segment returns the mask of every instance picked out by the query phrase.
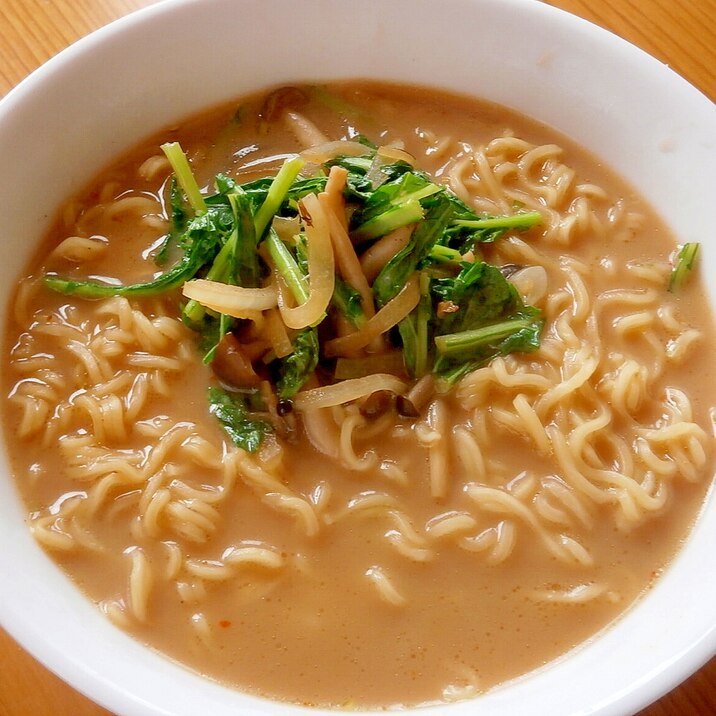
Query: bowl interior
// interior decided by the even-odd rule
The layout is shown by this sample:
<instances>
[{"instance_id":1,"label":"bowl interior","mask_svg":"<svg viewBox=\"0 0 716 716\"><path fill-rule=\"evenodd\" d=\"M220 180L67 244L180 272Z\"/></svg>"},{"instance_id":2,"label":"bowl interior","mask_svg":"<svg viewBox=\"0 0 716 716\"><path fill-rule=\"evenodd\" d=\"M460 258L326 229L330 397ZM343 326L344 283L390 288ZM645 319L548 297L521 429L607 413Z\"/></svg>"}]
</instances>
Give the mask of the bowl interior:
<instances>
[{"instance_id":1,"label":"bowl interior","mask_svg":"<svg viewBox=\"0 0 716 716\"><path fill-rule=\"evenodd\" d=\"M0 156L4 157L0 196L5 197L1 306L4 315L8 308L8 293L58 205L118 154L153 131L205 107L266 86L299 81L368 78L433 86L489 99L536 118L575 139L631 182L659 211L681 241L702 241L704 267L713 265L715 244L709 241L716 161L716 110L711 102L666 68L629 44L576 18L532 0L394 0L390 1L312 0L297 5L283 0L168 0L108 26L59 55L9 94L0 107ZM30 538L12 481L3 466L0 482L0 533L12 548L0 551L0 572L12 576L0 589L0 617L4 625L25 647L77 688L117 713L166 714L305 713L305 709L275 704L233 692L187 672L120 633L76 590ZM703 579L703 566L716 539L716 517L711 498L683 552L654 589L618 624L575 652L544 669L480 699L480 714L545 714L595 713L612 714L634 711L675 685L716 651L716 580ZM434 708L454 715L476 712L470 702ZM703 272L712 306L716 295L716 279ZM683 610L683 594L699 594L698 600Z\"/></svg>"}]
</instances>

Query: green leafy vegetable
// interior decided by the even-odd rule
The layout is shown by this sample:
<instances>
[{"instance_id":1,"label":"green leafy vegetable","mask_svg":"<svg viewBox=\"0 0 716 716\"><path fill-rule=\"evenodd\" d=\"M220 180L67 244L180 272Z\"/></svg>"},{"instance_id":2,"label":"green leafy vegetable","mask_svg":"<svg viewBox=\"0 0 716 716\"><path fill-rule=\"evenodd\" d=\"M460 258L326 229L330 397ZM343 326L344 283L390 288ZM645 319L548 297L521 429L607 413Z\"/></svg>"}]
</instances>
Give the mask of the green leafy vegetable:
<instances>
[{"instance_id":1,"label":"green leafy vegetable","mask_svg":"<svg viewBox=\"0 0 716 716\"><path fill-rule=\"evenodd\" d=\"M198 185L190 167L186 156L178 142L173 142L160 145L174 172L174 176L181 187L194 211L198 214L205 212L207 207Z\"/></svg>"},{"instance_id":2,"label":"green leafy vegetable","mask_svg":"<svg viewBox=\"0 0 716 716\"><path fill-rule=\"evenodd\" d=\"M361 294L346 282L336 275L334 293L332 299L332 303L337 309L354 327L358 328L365 323L366 318L363 307Z\"/></svg>"},{"instance_id":3,"label":"green leafy vegetable","mask_svg":"<svg viewBox=\"0 0 716 716\"><path fill-rule=\"evenodd\" d=\"M414 311L398 323L398 333L400 338L403 355L404 366L407 373L413 377L417 377L418 360L418 337L416 311Z\"/></svg>"},{"instance_id":4,"label":"green leafy vegetable","mask_svg":"<svg viewBox=\"0 0 716 716\"><path fill-rule=\"evenodd\" d=\"M410 171L406 171L396 179L384 183L369 195L361 211L354 215L355 228L351 231L355 241L361 241L377 238L405 225L419 221L423 216L422 200L437 193L444 192L443 188L426 179L423 175Z\"/></svg>"},{"instance_id":5,"label":"green leafy vegetable","mask_svg":"<svg viewBox=\"0 0 716 716\"><path fill-rule=\"evenodd\" d=\"M232 326L226 323L227 316L214 316L205 314L201 321L193 326L193 330L195 330L199 336L199 348L203 355L203 362L207 364L211 363L214 359L219 345L222 339L231 328Z\"/></svg>"},{"instance_id":6,"label":"green leafy vegetable","mask_svg":"<svg viewBox=\"0 0 716 716\"><path fill-rule=\"evenodd\" d=\"M542 218L541 214L535 210L531 212L519 213L511 216L483 218L479 219L457 219L453 222L455 226L479 230L489 230L489 231L514 229L525 230L537 225L541 222Z\"/></svg>"},{"instance_id":7,"label":"green leafy vegetable","mask_svg":"<svg viewBox=\"0 0 716 716\"><path fill-rule=\"evenodd\" d=\"M179 287L195 276L202 267L216 255L217 248L216 237L208 236L194 242L174 267L154 280L131 285L111 284L88 280L77 280L59 276L53 273L45 274L44 281L46 286L60 293L91 299L104 298L119 295L134 298L154 296Z\"/></svg>"},{"instance_id":8,"label":"green leafy vegetable","mask_svg":"<svg viewBox=\"0 0 716 716\"><path fill-rule=\"evenodd\" d=\"M227 274L227 264L232 264L235 253L237 234L233 212L228 204L210 206L206 212L194 218L188 225L182 240L184 246L204 245L212 242L218 247L210 261L205 262L203 267L206 271L205 277L211 280L218 280ZM194 301L190 300L182 310L182 319L191 327L199 327L205 314L204 307Z\"/></svg>"},{"instance_id":9,"label":"green leafy vegetable","mask_svg":"<svg viewBox=\"0 0 716 716\"><path fill-rule=\"evenodd\" d=\"M475 244L494 242L510 230L524 231L539 225L543 221L540 213L536 211L518 213L510 216L488 217L478 215L456 196L448 195L455 210L454 219L446 231L440 243L445 246L449 246L462 254L474 248Z\"/></svg>"},{"instance_id":10,"label":"green leafy vegetable","mask_svg":"<svg viewBox=\"0 0 716 716\"><path fill-rule=\"evenodd\" d=\"M461 263L460 273L453 279L435 279L434 292L445 301L452 303L460 309L445 315L440 322L439 333L448 333L466 330L475 326L491 322L506 314L512 313L521 306L521 300L515 288L504 277L499 268L485 262Z\"/></svg>"},{"instance_id":11,"label":"green leafy vegetable","mask_svg":"<svg viewBox=\"0 0 716 716\"><path fill-rule=\"evenodd\" d=\"M276 382L277 392L280 399L290 399L297 393L316 368L319 357L319 343L316 329L306 329L297 333L293 342L293 352L281 360L278 370L279 377Z\"/></svg>"},{"instance_id":12,"label":"green leafy vegetable","mask_svg":"<svg viewBox=\"0 0 716 716\"><path fill-rule=\"evenodd\" d=\"M377 304L382 306L395 296L406 283L412 274L428 256L431 250L449 223L453 213L453 209L445 194L441 193L432 197L426 202L427 209L423 220L414 231L408 244L392 258L386 264L374 281L373 288Z\"/></svg>"},{"instance_id":13,"label":"green leafy vegetable","mask_svg":"<svg viewBox=\"0 0 716 716\"><path fill-rule=\"evenodd\" d=\"M435 343L439 354L434 370L448 382L452 384L469 372L489 363L495 357L515 352L531 352L539 348L543 321L538 310L533 307L525 307L502 322L454 334L436 336Z\"/></svg>"},{"instance_id":14,"label":"green leafy vegetable","mask_svg":"<svg viewBox=\"0 0 716 716\"><path fill-rule=\"evenodd\" d=\"M261 236L273 217L278 211L286 197L291 186L305 163L303 159L296 157L285 162L272 182L267 192L266 197L255 217L255 231L257 236Z\"/></svg>"},{"instance_id":15,"label":"green leafy vegetable","mask_svg":"<svg viewBox=\"0 0 716 716\"><path fill-rule=\"evenodd\" d=\"M422 271L419 278L419 285L421 297L415 312L415 335L416 341L415 362L412 374L418 379L430 371L431 347L429 341L433 311L432 300L430 291L431 285L431 280L428 272Z\"/></svg>"},{"instance_id":16,"label":"green leafy vegetable","mask_svg":"<svg viewBox=\"0 0 716 716\"><path fill-rule=\"evenodd\" d=\"M433 246L429 255L431 260L437 263L452 262L459 262L462 260L463 256L461 252L455 249L442 245L438 244Z\"/></svg>"},{"instance_id":17,"label":"green leafy vegetable","mask_svg":"<svg viewBox=\"0 0 716 716\"><path fill-rule=\"evenodd\" d=\"M303 304L308 299L309 293L308 282L304 274L299 267L298 263L286 245L279 237L275 230L271 228L265 242L271 259L292 293L298 304Z\"/></svg>"},{"instance_id":18,"label":"green leafy vegetable","mask_svg":"<svg viewBox=\"0 0 716 716\"><path fill-rule=\"evenodd\" d=\"M210 387L207 395L210 413L214 415L221 423L227 433L236 446L252 453L258 451L266 434L272 432L271 424L263 420L252 417L249 409L247 395L239 393L230 393L218 387Z\"/></svg>"},{"instance_id":19,"label":"green leafy vegetable","mask_svg":"<svg viewBox=\"0 0 716 716\"><path fill-rule=\"evenodd\" d=\"M453 279L435 279L432 290L453 309L436 320L434 341L437 352L434 370L452 383L467 372L487 363L494 357L514 352L531 352L539 347L543 322L540 311L533 307L524 305L515 288L504 277L497 267L483 262L462 263L460 273Z\"/></svg>"},{"instance_id":20,"label":"green leafy vegetable","mask_svg":"<svg viewBox=\"0 0 716 716\"><path fill-rule=\"evenodd\" d=\"M170 230L166 235L154 258L155 262L158 266L164 266L168 261L170 252L174 246L178 246L181 237L186 228L189 216L184 203L184 198L175 176L173 174L169 183L169 204L171 208L171 226Z\"/></svg>"},{"instance_id":21,"label":"green leafy vegetable","mask_svg":"<svg viewBox=\"0 0 716 716\"><path fill-rule=\"evenodd\" d=\"M676 263L671 273L668 288L671 292L676 291L682 288L688 279L694 269L700 253L700 243L687 243L682 246L676 258Z\"/></svg>"},{"instance_id":22,"label":"green leafy vegetable","mask_svg":"<svg viewBox=\"0 0 716 716\"><path fill-rule=\"evenodd\" d=\"M241 188L238 187L228 195L234 217L236 236L236 244L232 265L227 265L221 277L229 282L249 288L254 288L260 286L261 271L257 249L257 235L249 197Z\"/></svg>"}]
</instances>

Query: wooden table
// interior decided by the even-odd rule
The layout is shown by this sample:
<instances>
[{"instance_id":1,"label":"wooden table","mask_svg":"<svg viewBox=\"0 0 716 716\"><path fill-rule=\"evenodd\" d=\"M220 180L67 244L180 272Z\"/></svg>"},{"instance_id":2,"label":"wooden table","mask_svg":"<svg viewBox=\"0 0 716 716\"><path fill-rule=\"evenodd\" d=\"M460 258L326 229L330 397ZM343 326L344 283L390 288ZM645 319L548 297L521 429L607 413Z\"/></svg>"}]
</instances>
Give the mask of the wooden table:
<instances>
[{"instance_id":1,"label":"wooden table","mask_svg":"<svg viewBox=\"0 0 716 716\"><path fill-rule=\"evenodd\" d=\"M549 4L570 11L610 30L639 46L670 66L712 99L716 100L716 0L547 0ZM0 96L5 94L27 74L73 41L112 20L138 8L152 4L158 0L0 0ZM108 713L81 696L45 669L0 629L0 716L97 716ZM641 716L706 716L716 713L716 658L712 660L684 684L642 712Z\"/></svg>"}]
</instances>

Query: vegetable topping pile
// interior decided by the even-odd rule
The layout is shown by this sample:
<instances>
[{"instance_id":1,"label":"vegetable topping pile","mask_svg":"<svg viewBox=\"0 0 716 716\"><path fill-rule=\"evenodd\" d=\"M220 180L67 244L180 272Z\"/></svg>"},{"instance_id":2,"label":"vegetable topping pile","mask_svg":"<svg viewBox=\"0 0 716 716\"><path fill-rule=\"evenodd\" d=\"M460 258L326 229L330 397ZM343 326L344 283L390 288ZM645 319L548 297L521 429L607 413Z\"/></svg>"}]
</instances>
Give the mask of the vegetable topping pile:
<instances>
[{"instance_id":1,"label":"vegetable topping pile","mask_svg":"<svg viewBox=\"0 0 716 716\"><path fill-rule=\"evenodd\" d=\"M215 194L202 194L178 142L161 146L174 171L168 186L171 228L154 260L162 267L178 251L180 259L151 282L127 285L75 280L49 272L45 284L58 292L90 299L116 295L139 298L182 289L181 319L197 333L205 362L211 364L218 381L208 391L209 406L236 445L252 452L289 412L338 405L377 394L390 396L400 413L407 417L419 415L416 385L450 386L470 371L501 355L538 349L543 322L539 309L525 304L508 277L515 266L498 267L480 260L479 244L495 241L508 231L530 229L542 221L538 211L497 217L479 215L449 190L415 168L411 156L396 147L377 147L361 137L316 147L286 161L276 175L242 184L222 173L214 177Z\"/></svg>"}]
</instances>

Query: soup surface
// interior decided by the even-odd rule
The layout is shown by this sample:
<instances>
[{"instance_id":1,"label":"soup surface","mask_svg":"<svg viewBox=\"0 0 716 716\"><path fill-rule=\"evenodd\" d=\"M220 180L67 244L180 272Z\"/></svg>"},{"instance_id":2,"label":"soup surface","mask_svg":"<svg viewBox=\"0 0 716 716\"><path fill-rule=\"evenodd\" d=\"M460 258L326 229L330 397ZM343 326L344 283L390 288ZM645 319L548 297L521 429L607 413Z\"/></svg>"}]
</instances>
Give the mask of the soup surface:
<instances>
[{"instance_id":1,"label":"soup surface","mask_svg":"<svg viewBox=\"0 0 716 716\"><path fill-rule=\"evenodd\" d=\"M6 332L3 371L7 446L34 535L85 593L119 626L171 658L211 678L269 698L346 708L423 704L469 697L546 664L603 629L642 595L674 555L699 510L713 472L714 332L697 277L672 291L667 290L678 247L653 210L595 159L551 130L498 107L425 89L351 83L256 95L169 128L122 157L63 208L18 289ZM179 314L183 299L178 289L153 298L109 297L94 301L50 291L40 279L45 271L131 283L150 280L163 271L154 260L170 228L170 166L158 145L178 140L205 195L219 171L241 182L276 174L285 159L317 144L360 137L413 161L479 213L502 216L536 209L543 216L538 226L508 233L467 253L501 267L545 319L539 350L502 356L467 374L449 390L435 383L412 418L391 409L371 412L360 399L330 408L296 411L253 454L235 447L207 407L206 392L216 378Z\"/></svg>"}]
</instances>

